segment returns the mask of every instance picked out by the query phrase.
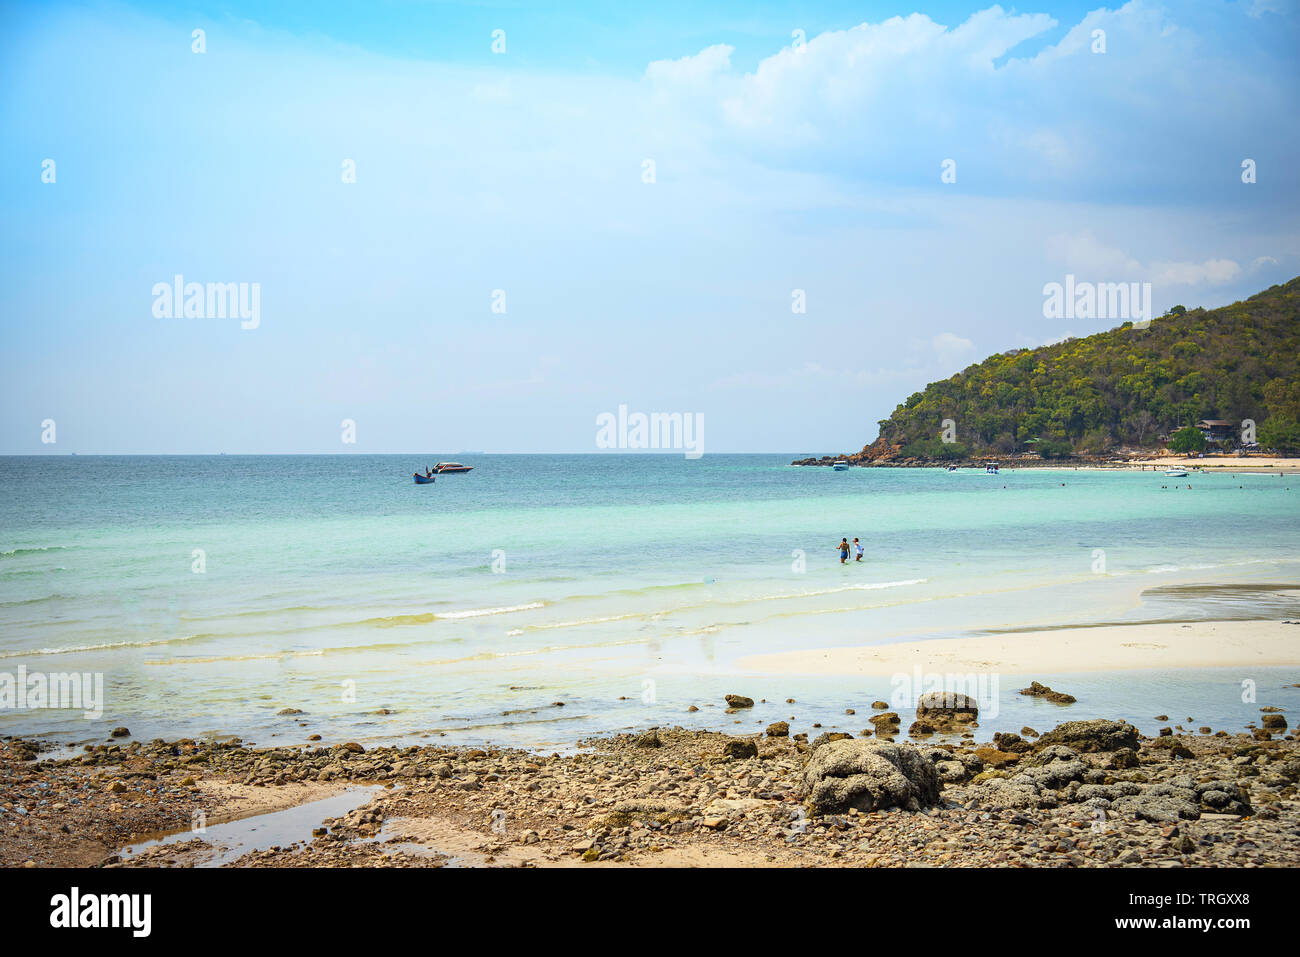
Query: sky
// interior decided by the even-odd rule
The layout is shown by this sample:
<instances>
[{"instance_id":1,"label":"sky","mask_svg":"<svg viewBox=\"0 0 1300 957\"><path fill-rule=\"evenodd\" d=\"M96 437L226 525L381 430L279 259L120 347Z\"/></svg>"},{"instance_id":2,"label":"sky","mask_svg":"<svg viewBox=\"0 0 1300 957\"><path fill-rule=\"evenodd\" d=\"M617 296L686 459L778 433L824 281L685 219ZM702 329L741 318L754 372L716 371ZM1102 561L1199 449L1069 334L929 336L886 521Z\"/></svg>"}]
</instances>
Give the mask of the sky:
<instances>
[{"instance_id":1,"label":"sky","mask_svg":"<svg viewBox=\"0 0 1300 957\"><path fill-rule=\"evenodd\" d=\"M0 454L139 453L595 452L603 412L684 413L703 423L703 452L833 453L860 449L908 395L994 353L1114 328L1119 319L1045 317L1045 284L1150 282L1153 309L1225 305L1300 273L1300 10L1288 0L1135 1L1111 7L1040 0L1015 8L956 2L441 3L437 2L0 3L0 283ZM236 283L259 296L256 319L168 311L159 298L179 274L185 283Z\"/></svg>"}]
</instances>

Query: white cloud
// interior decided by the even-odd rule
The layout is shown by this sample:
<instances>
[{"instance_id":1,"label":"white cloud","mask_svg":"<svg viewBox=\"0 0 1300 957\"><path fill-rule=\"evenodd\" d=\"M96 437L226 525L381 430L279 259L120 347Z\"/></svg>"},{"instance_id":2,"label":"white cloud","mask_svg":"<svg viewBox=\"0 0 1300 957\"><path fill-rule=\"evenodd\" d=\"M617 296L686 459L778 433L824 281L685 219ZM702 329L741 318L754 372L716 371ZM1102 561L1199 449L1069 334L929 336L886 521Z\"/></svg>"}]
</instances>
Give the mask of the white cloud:
<instances>
[{"instance_id":1,"label":"white cloud","mask_svg":"<svg viewBox=\"0 0 1300 957\"><path fill-rule=\"evenodd\" d=\"M1066 271L1085 281L1149 281L1156 287L1180 285L1222 284L1234 281L1242 275L1242 267L1233 259L1215 258L1201 262L1181 261L1152 261L1145 265L1122 250L1102 243L1090 232L1055 235L1046 243L1049 257L1065 266Z\"/></svg>"},{"instance_id":2,"label":"white cloud","mask_svg":"<svg viewBox=\"0 0 1300 957\"><path fill-rule=\"evenodd\" d=\"M972 341L949 332L944 332L932 337L931 346L939 363L946 367L954 366L975 349Z\"/></svg>"}]
</instances>

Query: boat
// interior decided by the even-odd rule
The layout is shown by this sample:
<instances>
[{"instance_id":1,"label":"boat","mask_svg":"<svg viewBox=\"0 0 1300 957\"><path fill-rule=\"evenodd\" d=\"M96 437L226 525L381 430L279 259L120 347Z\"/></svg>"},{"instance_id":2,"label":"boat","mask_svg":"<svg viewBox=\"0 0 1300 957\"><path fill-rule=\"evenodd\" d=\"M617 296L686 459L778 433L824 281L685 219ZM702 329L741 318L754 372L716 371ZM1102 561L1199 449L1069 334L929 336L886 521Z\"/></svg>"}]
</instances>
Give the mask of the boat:
<instances>
[{"instance_id":1,"label":"boat","mask_svg":"<svg viewBox=\"0 0 1300 957\"><path fill-rule=\"evenodd\" d=\"M425 476L418 473L413 473L414 482L418 485L425 484L433 484L436 479L432 476Z\"/></svg>"},{"instance_id":2,"label":"boat","mask_svg":"<svg viewBox=\"0 0 1300 957\"><path fill-rule=\"evenodd\" d=\"M849 462L842 460L838 460L832 463L833 470L842 471L849 469Z\"/></svg>"},{"instance_id":3,"label":"boat","mask_svg":"<svg viewBox=\"0 0 1300 957\"><path fill-rule=\"evenodd\" d=\"M464 473L472 470L472 466L466 466L456 462L437 462L432 470L437 474L458 473Z\"/></svg>"},{"instance_id":4,"label":"boat","mask_svg":"<svg viewBox=\"0 0 1300 957\"><path fill-rule=\"evenodd\" d=\"M1165 475L1171 477L1188 477L1188 472L1186 469L1178 467L1169 467L1164 472Z\"/></svg>"}]
</instances>

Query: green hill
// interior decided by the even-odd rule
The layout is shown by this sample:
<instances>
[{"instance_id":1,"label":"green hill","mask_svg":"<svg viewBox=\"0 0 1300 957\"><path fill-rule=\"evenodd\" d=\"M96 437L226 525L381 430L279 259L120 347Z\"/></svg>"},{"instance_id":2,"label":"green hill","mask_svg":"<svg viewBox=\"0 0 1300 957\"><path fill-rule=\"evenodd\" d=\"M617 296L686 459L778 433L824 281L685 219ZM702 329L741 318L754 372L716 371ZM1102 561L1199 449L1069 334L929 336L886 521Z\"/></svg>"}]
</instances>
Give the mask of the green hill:
<instances>
[{"instance_id":1,"label":"green hill","mask_svg":"<svg viewBox=\"0 0 1300 957\"><path fill-rule=\"evenodd\" d=\"M1214 310L1174 308L1142 330L1127 322L1117 329L1048 346L994 355L909 397L880 426L880 438L863 453L868 460L897 455L939 459L1039 449L1048 456L1106 452L1121 446L1152 447L1161 444L1162 437L1202 419L1255 420L1262 447L1291 450L1300 446L1300 292L1300 277L1244 300ZM944 420L953 420L947 437L957 441L943 442Z\"/></svg>"}]
</instances>

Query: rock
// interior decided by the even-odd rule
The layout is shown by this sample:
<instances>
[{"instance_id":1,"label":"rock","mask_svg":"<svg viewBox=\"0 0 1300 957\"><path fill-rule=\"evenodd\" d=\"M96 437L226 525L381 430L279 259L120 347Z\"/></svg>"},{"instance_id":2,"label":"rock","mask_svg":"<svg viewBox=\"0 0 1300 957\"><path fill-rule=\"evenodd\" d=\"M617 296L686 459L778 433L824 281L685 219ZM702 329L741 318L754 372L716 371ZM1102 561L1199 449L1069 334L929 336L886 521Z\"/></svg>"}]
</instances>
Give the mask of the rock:
<instances>
[{"instance_id":1,"label":"rock","mask_svg":"<svg viewBox=\"0 0 1300 957\"><path fill-rule=\"evenodd\" d=\"M1124 747L1136 752L1140 747L1136 728L1124 722L1097 719L1086 721L1073 721L1065 722L1042 735L1035 743L1035 749L1054 744L1061 744L1083 753L1116 751Z\"/></svg>"},{"instance_id":2,"label":"rock","mask_svg":"<svg viewBox=\"0 0 1300 957\"><path fill-rule=\"evenodd\" d=\"M726 694L725 699L728 706L732 708L751 708L755 705L753 699L745 696L730 694Z\"/></svg>"},{"instance_id":3,"label":"rock","mask_svg":"<svg viewBox=\"0 0 1300 957\"><path fill-rule=\"evenodd\" d=\"M1277 732L1284 731L1288 727L1286 719L1282 714L1270 713L1262 716L1261 721L1262 727L1267 730Z\"/></svg>"},{"instance_id":4,"label":"rock","mask_svg":"<svg viewBox=\"0 0 1300 957\"><path fill-rule=\"evenodd\" d=\"M126 785L121 781L114 781L108 786L107 790L112 793L122 793L126 791Z\"/></svg>"},{"instance_id":5,"label":"rock","mask_svg":"<svg viewBox=\"0 0 1300 957\"><path fill-rule=\"evenodd\" d=\"M839 813L855 808L864 811L897 806L911 811L938 804L941 786L933 763L912 745L873 741L841 740L831 742L814 751L802 773L802 793L812 814Z\"/></svg>"},{"instance_id":6,"label":"rock","mask_svg":"<svg viewBox=\"0 0 1300 957\"><path fill-rule=\"evenodd\" d=\"M1007 732L1009 733L995 733L993 739L995 747L1000 751L1012 753L1021 753L1032 750L1032 745L1024 740L1018 734Z\"/></svg>"},{"instance_id":7,"label":"rock","mask_svg":"<svg viewBox=\"0 0 1300 957\"><path fill-rule=\"evenodd\" d=\"M887 710L889 706L888 702L878 700L871 703L871 708L877 710Z\"/></svg>"},{"instance_id":8,"label":"rock","mask_svg":"<svg viewBox=\"0 0 1300 957\"><path fill-rule=\"evenodd\" d=\"M723 753L725 757L736 759L755 758L759 755L756 741L745 739L731 738L724 743Z\"/></svg>"},{"instance_id":9,"label":"rock","mask_svg":"<svg viewBox=\"0 0 1300 957\"><path fill-rule=\"evenodd\" d=\"M651 729L638 736L634 741L634 745L639 748L647 749L658 748L662 746L662 742L659 737L656 729Z\"/></svg>"},{"instance_id":10,"label":"rock","mask_svg":"<svg viewBox=\"0 0 1300 957\"><path fill-rule=\"evenodd\" d=\"M1026 737L1038 738L1040 733L1028 726L1023 726L1020 733Z\"/></svg>"},{"instance_id":11,"label":"rock","mask_svg":"<svg viewBox=\"0 0 1300 957\"><path fill-rule=\"evenodd\" d=\"M847 733L839 732L823 732L814 739L809 748L814 751L824 745L835 741L851 739L852 735Z\"/></svg>"},{"instance_id":12,"label":"rock","mask_svg":"<svg viewBox=\"0 0 1300 957\"><path fill-rule=\"evenodd\" d=\"M927 717L936 718L944 722L968 723L975 720L978 714L978 705L974 698L955 692L930 692L920 696L917 704L916 715L918 719Z\"/></svg>"},{"instance_id":13,"label":"rock","mask_svg":"<svg viewBox=\"0 0 1300 957\"><path fill-rule=\"evenodd\" d=\"M789 737L789 726L787 722L781 721L770 724L767 728L765 733L769 737Z\"/></svg>"},{"instance_id":14,"label":"rock","mask_svg":"<svg viewBox=\"0 0 1300 957\"><path fill-rule=\"evenodd\" d=\"M277 712L277 715L296 715L305 713L300 709L291 707L287 707Z\"/></svg>"},{"instance_id":15,"label":"rock","mask_svg":"<svg viewBox=\"0 0 1300 957\"><path fill-rule=\"evenodd\" d=\"M1200 818L1200 806L1192 789L1168 784L1157 784L1148 787L1137 795L1120 797L1112 803L1112 811L1122 815L1129 815L1155 823L1176 823L1181 820L1195 820Z\"/></svg>"},{"instance_id":16,"label":"rock","mask_svg":"<svg viewBox=\"0 0 1300 957\"><path fill-rule=\"evenodd\" d=\"M1107 766L1110 770L1137 768L1141 764L1136 753L1131 748L1121 748L1114 752Z\"/></svg>"},{"instance_id":17,"label":"rock","mask_svg":"<svg viewBox=\"0 0 1300 957\"><path fill-rule=\"evenodd\" d=\"M130 736L130 730L123 726L119 726L112 729L109 736L116 738Z\"/></svg>"},{"instance_id":18,"label":"rock","mask_svg":"<svg viewBox=\"0 0 1300 957\"><path fill-rule=\"evenodd\" d=\"M1019 762L1020 758L1019 754L1001 751L992 747L981 747L975 749L975 755L985 765L995 768Z\"/></svg>"},{"instance_id":19,"label":"rock","mask_svg":"<svg viewBox=\"0 0 1300 957\"><path fill-rule=\"evenodd\" d=\"M1069 694L1058 692L1034 680L1030 687L1019 690L1019 694L1028 696L1039 697L1057 704L1068 704L1075 703L1077 699Z\"/></svg>"},{"instance_id":20,"label":"rock","mask_svg":"<svg viewBox=\"0 0 1300 957\"><path fill-rule=\"evenodd\" d=\"M899 730L900 718L898 714L894 712L888 712L886 713L874 716L869 719L874 728L878 736L891 736L897 734Z\"/></svg>"},{"instance_id":21,"label":"rock","mask_svg":"<svg viewBox=\"0 0 1300 957\"><path fill-rule=\"evenodd\" d=\"M346 742L341 747L352 753L358 753L356 754L364 753L365 750L363 746L356 742Z\"/></svg>"},{"instance_id":22,"label":"rock","mask_svg":"<svg viewBox=\"0 0 1300 957\"><path fill-rule=\"evenodd\" d=\"M908 735L914 737L934 735L936 728L932 725L918 719L909 726Z\"/></svg>"}]
</instances>

